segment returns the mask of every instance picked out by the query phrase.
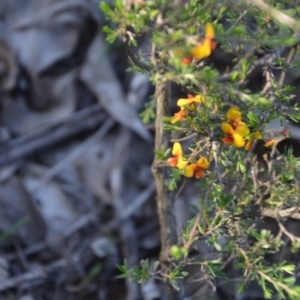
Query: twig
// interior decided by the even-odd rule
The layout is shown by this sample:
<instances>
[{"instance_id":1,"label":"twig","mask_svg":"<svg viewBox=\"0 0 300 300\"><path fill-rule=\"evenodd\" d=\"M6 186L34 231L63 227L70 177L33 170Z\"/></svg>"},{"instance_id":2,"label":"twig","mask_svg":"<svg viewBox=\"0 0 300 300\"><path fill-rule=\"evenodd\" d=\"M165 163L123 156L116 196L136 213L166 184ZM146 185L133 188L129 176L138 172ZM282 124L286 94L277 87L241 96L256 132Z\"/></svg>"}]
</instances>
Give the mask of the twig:
<instances>
[{"instance_id":1,"label":"twig","mask_svg":"<svg viewBox=\"0 0 300 300\"><path fill-rule=\"evenodd\" d=\"M184 137L175 139L171 139L172 144L173 143L176 142L181 142L192 138L193 137L194 137L198 135L198 133L193 133L189 135Z\"/></svg>"},{"instance_id":2,"label":"twig","mask_svg":"<svg viewBox=\"0 0 300 300\"><path fill-rule=\"evenodd\" d=\"M65 259L60 259L44 267L40 266L36 267L32 270L23 274L0 282L0 291L4 291L8 289L10 289L28 282L33 281L39 279L45 279L49 273L54 272L72 265L70 261L68 261Z\"/></svg>"},{"instance_id":3,"label":"twig","mask_svg":"<svg viewBox=\"0 0 300 300\"><path fill-rule=\"evenodd\" d=\"M63 159L61 160L55 165L46 172L45 173L39 181L39 184L44 183L48 181L56 175L65 169L65 167L69 165L75 160L83 154L90 148L103 138L108 131L113 126L114 122L112 119L108 119L98 131L87 139L86 141L76 148Z\"/></svg>"},{"instance_id":4,"label":"twig","mask_svg":"<svg viewBox=\"0 0 300 300\"><path fill-rule=\"evenodd\" d=\"M176 219L173 211L174 195L168 191L167 183L166 182L169 177L170 172L169 168L160 168L159 161L155 156L152 166L152 171L156 182L157 204L160 226L160 236L161 244L160 261L162 272L166 271L170 264L169 256L171 247L177 244L178 240L177 236ZM163 117L170 114L170 82L165 82L156 85L156 89L155 94L157 106L156 107L156 118L155 127L156 131L155 142L155 151L158 153L169 147L170 133L163 130ZM184 298L181 294L184 293L183 289L180 283L180 292L176 292L171 286L166 285L166 292L169 300L180 300Z\"/></svg>"},{"instance_id":5,"label":"twig","mask_svg":"<svg viewBox=\"0 0 300 300\"><path fill-rule=\"evenodd\" d=\"M184 245L185 250L189 250L190 247L193 243L197 233L197 227L199 224L201 220L205 220L204 211L204 207L201 212L198 213L195 220L192 228L189 234L187 242ZM210 194L211 188L208 188L205 194L205 197L204 202L205 202L204 206L206 207L207 205L208 197ZM206 235L210 235L213 230L211 228L210 230L206 232Z\"/></svg>"},{"instance_id":6,"label":"twig","mask_svg":"<svg viewBox=\"0 0 300 300\"><path fill-rule=\"evenodd\" d=\"M223 186L222 176L221 175L219 167L217 154L218 148L215 141L213 142L212 143L212 147L213 153L215 164L215 168L217 172L219 183Z\"/></svg>"},{"instance_id":7,"label":"twig","mask_svg":"<svg viewBox=\"0 0 300 300\"><path fill-rule=\"evenodd\" d=\"M120 224L120 223L128 218L139 208L147 201L152 193L154 193L155 189L155 184L153 183L152 182L149 186L134 199L132 203L129 204L121 211L119 216L115 219L109 222L107 227L111 230L116 229Z\"/></svg>"},{"instance_id":8,"label":"twig","mask_svg":"<svg viewBox=\"0 0 300 300\"><path fill-rule=\"evenodd\" d=\"M32 132L23 135L13 140L1 145L0 150L0 167L7 165L20 159L25 158L41 150L52 146L60 142L84 132L97 128L107 117L102 111L100 105L96 105L73 115L69 120L50 126L40 129L35 130Z\"/></svg>"},{"instance_id":9,"label":"twig","mask_svg":"<svg viewBox=\"0 0 300 300\"><path fill-rule=\"evenodd\" d=\"M103 110L99 104L95 104L79 111L74 113L71 117L66 120L58 122L57 124L53 124L48 126L39 127L28 132L23 134L20 136L1 145L1 148L5 149L9 149L18 146L23 146L23 144L36 139L42 137L46 134L48 134L55 129L64 126L74 127L77 124L95 116L101 115L103 120L105 117Z\"/></svg>"},{"instance_id":10,"label":"twig","mask_svg":"<svg viewBox=\"0 0 300 300\"><path fill-rule=\"evenodd\" d=\"M234 28L241 20L248 12L248 9L247 9L241 14L240 15L232 25L227 31L226 33L228 34L229 33L233 30L231 29L235 29Z\"/></svg>"},{"instance_id":11,"label":"twig","mask_svg":"<svg viewBox=\"0 0 300 300\"><path fill-rule=\"evenodd\" d=\"M297 292L283 283L277 280L275 281L270 277L266 274L259 270L256 270L257 273L262 277L271 283L272 283L273 286L279 286L290 295L293 294L295 296L297 296Z\"/></svg>"},{"instance_id":12,"label":"twig","mask_svg":"<svg viewBox=\"0 0 300 300\"><path fill-rule=\"evenodd\" d=\"M300 214L298 209L294 207L288 209L275 211L274 209L265 209L260 212L261 216L265 217L278 218L278 216L282 218L286 218L286 217L300 220Z\"/></svg>"},{"instance_id":13,"label":"twig","mask_svg":"<svg viewBox=\"0 0 300 300\"><path fill-rule=\"evenodd\" d=\"M261 94L266 94L272 87L274 80L273 81L274 77L273 73L270 70L269 66L266 66L265 75L266 79L266 83L264 87L261 92Z\"/></svg>"},{"instance_id":14,"label":"twig","mask_svg":"<svg viewBox=\"0 0 300 300\"><path fill-rule=\"evenodd\" d=\"M147 188L138 195L131 203L127 205L121 210L119 215L108 223L108 225L105 225L105 230L113 230L117 229L120 224L127 219L131 217L132 214L144 204L155 191L155 184L151 183ZM67 237L71 236L75 232L84 227L89 223L97 221L97 218L95 212L91 212L86 214L81 217L73 224L64 231L64 236Z\"/></svg>"},{"instance_id":15,"label":"twig","mask_svg":"<svg viewBox=\"0 0 300 300\"><path fill-rule=\"evenodd\" d=\"M261 0L247 0L248 3L256 5L256 6L270 14L270 15L278 21L292 28L299 26L298 22L293 18L275 9L266 3Z\"/></svg>"},{"instance_id":16,"label":"twig","mask_svg":"<svg viewBox=\"0 0 300 300\"><path fill-rule=\"evenodd\" d=\"M278 233L278 237L281 236L282 233L286 235L290 240L290 241L294 242L295 240L299 243L300 242L300 238L298 237L297 237L288 231L280 221L280 220L277 219L277 223L280 229L280 232L279 230L280 236Z\"/></svg>"},{"instance_id":17,"label":"twig","mask_svg":"<svg viewBox=\"0 0 300 300\"><path fill-rule=\"evenodd\" d=\"M270 65L271 64L279 57L283 56L290 48L291 47L285 46L284 46L275 51L275 52L268 54L261 58L255 61L249 69L247 73L248 75L252 73L258 66L266 65ZM228 73L221 76L216 80L220 83L224 83L230 80L231 76L232 76L232 72ZM243 82L239 83L242 84Z\"/></svg>"},{"instance_id":18,"label":"twig","mask_svg":"<svg viewBox=\"0 0 300 300\"><path fill-rule=\"evenodd\" d=\"M131 216L134 212L148 200L151 194L155 191L155 186L153 182L140 194L139 194L135 200L124 209L119 217L109 222L107 226L104 226L105 230L113 230L117 229L120 224L125 220ZM46 279L47 273L51 269L51 264L44 272L42 269L34 270L10 279L5 282L0 283L0 291L15 287L21 282L25 284L33 280L35 281L39 279ZM81 218L74 224L64 232L64 235L68 237L74 232L86 225L89 222L95 221L95 215L90 213ZM42 243L36 244L23 250L24 255L31 255L38 252L43 251L47 248L47 244L43 241ZM10 255L6 255L5 259L9 261L16 259L19 256L15 253ZM154 226L158 225L155 221ZM53 266L58 265L54 263ZM151 225L151 230L153 229Z\"/></svg>"},{"instance_id":19,"label":"twig","mask_svg":"<svg viewBox=\"0 0 300 300\"><path fill-rule=\"evenodd\" d=\"M47 243L45 242L39 242L41 243L33 244L35 245L29 247L24 250L23 251L24 255L28 256L29 255L30 255L43 251L47 248ZM12 254L5 255L5 259L9 261L13 260L18 258L18 255L16 253L12 253Z\"/></svg>"},{"instance_id":20,"label":"twig","mask_svg":"<svg viewBox=\"0 0 300 300\"><path fill-rule=\"evenodd\" d=\"M287 59L286 57L286 62L287 64L291 63L291 62L295 56L296 52L296 50L297 46L293 46L295 47L292 47L289 53ZM283 86L284 82L286 75L286 71L282 71L280 75L279 81L279 85Z\"/></svg>"},{"instance_id":21,"label":"twig","mask_svg":"<svg viewBox=\"0 0 300 300\"><path fill-rule=\"evenodd\" d=\"M168 176L167 168L162 169L159 165L159 160L155 157L152 168L156 183L157 195L157 201L160 224L161 224L161 236L162 248L160 258L162 264L166 264L169 260L170 247L177 243L176 222L173 212L173 201L172 196L169 192L166 183ZM155 94L157 103L156 120L155 152L160 152L168 147L169 133L163 130L163 118L165 115L169 115L170 106L169 99L169 83L164 83L160 84L157 84Z\"/></svg>"},{"instance_id":22,"label":"twig","mask_svg":"<svg viewBox=\"0 0 300 300\"><path fill-rule=\"evenodd\" d=\"M126 53L131 62L137 66L138 67L145 71L150 72L152 69L149 65L145 63L140 60L139 59L134 53L132 49L128 44L128 41L126 45L125 44Z\"/></svg>"},{"instance_id":23,"label":"twig","mask_svg":"<svg viewBox=\"0 0 300 300\"><path fill-rule=\"evenodd\" d=\"M184 244L184 248L187 252L194 241L194 237L195 237L198 224L199 224L201 213L198 213L193 225L193 226L189 234L189 236L188 241Z\"/></svg>"},{"instance_id":24,"label":"twig","mask_svg":"<svg viewBox=\"0 0 300 300\"><path fill-rule=\"evenodd\" d=\"M186 178L182 183L177 191L176 196L175 194L175 199L177 199L183 190L187 182Z\"/></svg>"}]
</instances>

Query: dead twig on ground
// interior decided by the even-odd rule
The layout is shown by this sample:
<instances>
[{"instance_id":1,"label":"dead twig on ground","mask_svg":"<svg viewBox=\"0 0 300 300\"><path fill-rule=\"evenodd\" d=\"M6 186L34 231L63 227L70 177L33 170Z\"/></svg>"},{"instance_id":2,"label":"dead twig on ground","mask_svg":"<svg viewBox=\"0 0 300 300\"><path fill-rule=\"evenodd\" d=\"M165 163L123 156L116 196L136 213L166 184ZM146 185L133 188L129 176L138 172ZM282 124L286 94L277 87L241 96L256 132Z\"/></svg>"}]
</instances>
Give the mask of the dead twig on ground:
<instances>
[{"instance_id":1,"label":"dead twig on ground","mask_svg":"<svg viewBox=\"0 0 300 300\"><path fill-rule=\"evenodd\" d=\"M63 159L60 161L46 172L40 180L40 183L44 183L48 181L63 170L64 168L70 164L80 156L83 154L90 148L102 139L112 126L113 126L114 122L112 119L108 119L98 131L91 136L79 146L76 148Z\"/></svg>"},{"instance_id":2,"label":"dead twig on ground","mask_svg":"<svg viewBox=\"0 0 300 300\"><path fill-rule=\"evenodd\" d=\"M2 144L0 148L0 168L16 161L27 157L43 149L50 147L75 136L79 134L93 130L103 123L107 116L98 104L93 106L74 114L70 119L62 123L57 124L38 129L23 135L15 139Z\"/></svg>"}]
</instances>

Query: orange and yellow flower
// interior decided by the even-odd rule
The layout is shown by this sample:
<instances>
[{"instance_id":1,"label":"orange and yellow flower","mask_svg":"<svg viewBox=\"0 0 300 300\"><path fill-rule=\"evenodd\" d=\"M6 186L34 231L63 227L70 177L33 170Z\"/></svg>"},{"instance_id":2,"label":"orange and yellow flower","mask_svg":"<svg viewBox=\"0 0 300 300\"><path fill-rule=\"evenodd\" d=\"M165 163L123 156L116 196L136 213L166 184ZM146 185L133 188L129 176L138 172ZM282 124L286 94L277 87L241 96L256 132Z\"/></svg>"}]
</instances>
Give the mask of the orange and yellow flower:
<instances>
[{"instance_id":1,"label":"orange and yellow flower","mask_svg":"<svg viewBox=\"0 0 300 300\"><path fill-rule=\"evenodd\" d=\"M188 95L188 98L184 99L185 98L180 99L177 101L177 105L180 107L180 111L176 113L175 113L170 122L173 124L177 122L186 118L187 114L187 112L186 107L190 109L194 109L195 104L200 103L204 103L205 101L204 97L200 95L192 96L194 95Z\"/></svg>"},{"instance_id":2,"label":"orange and yellow flower","mask_svg":"<svg viewBox=\"0 0 300 300\"><path fill-rule=\"evenodd\" d=\"M202 59L210 56L213 49L214 50L215 49L217 44L215 43L217 42L213 41L214 35L214 30L213 26L209 23L207 23L206 26L206 32L205 37L197 46L193 48L191 52L191 56L197 60L201 60Z\"/></svg>"},{"instance_id":3,"label":"orange and yellow flower","mask_svg":"<svg viewBox=\"0 0 300 300\"><path fill-rule=\"evenodd\" d=\"M250 131L248 127L245 123L241 121L241 113L238 108L234 107L233 107L228 110L227 114L227 118L228 122L224 122L220 125L222 130L226 135L222 140L226 145L230 145L233 144L236 148L240 148L244 146L245 144L245 140L244 138L248 135Z\"/></svg>"},{"instance_id":4,"label":"orange and yellow flower","mask_svg":"<svg viewBox=\"0 0 300 300\"><path fill-rule=\"evenodd\" d=\"M187 65L191 64L191 63L193 59L200 60L202 59L210 56L212 51L216 48L217 44L213 39L214 39L214 30L213 26L209 23L208 22L205 26L206 31L205 36L205 38L200 41L195 47L193 47L191 51L185 55L182 59L183 64ZM182 55L182 51L181 50L177 50L175 51L174 51L176 56L180 56Z\"/></svg>"},{"instance_id":5,"label":"orange and yellow flower","mask_svg":"<svg viewBox=\"0 0 300 300\"><path fill-rule=\"evenodd\" d=\"M205 170L208 169L210 164L209 163L205 157L201 157L196 163L188 165L184 170L184 176L187 177L191 177L196 176L194 177L198 179L201 178L205 175Z\"/></svg>"},{"instance_id":6,"label":"orange and yellow flower","mask_svg":"<svg viewBox=\"0 0 300 300\"><path fill-rule=\"evenodd\" d=\"M181 144L177 142L176 141L173 145L172 152L173 157L171 157L167 160L168 164L172 167L176 167L180 169L182 169L186 166L187 162L187 160L183 158L183 154Z\"/></svg>"},{"instance_id":7,"label":"orange and yellow flower","mask_svg":"<svg viewBox=\"0 0 300 300\"><path fill-rule=\"evenodd\" d=\"M240 110L236 107L233 107L229 109L226 115L227 119L233 127L235 129L241 121L241 114Z\"/></svg>"},{"instance_id":8,"label":"orange and yellow flower","mask_svg":"<svg viewBox=\"0 0 300 300\"><path fill-rule=\"evenodd\" d=\"M186 115L187 117L187 111L183 108L185 107L181 107L180 111L176 113L175 113L170 122L172 124L173 124L184 119L185 119Z\"/></svg>"},{"instance_id":9,"label":"orange and yellow flower","mask_svg":"<svg viewBox=\"0 0 300 300\"><path fill-rule=\"evenodd\" d=\"M209 163L205 157L201 157L196 163L193 163L188 165L188 160L184 158L183 157L182 147L181 147L180 143L176 142L173 145L172 151L173 157L168 158L167 163L172 167L176 167L179 169L184 169L183 174L186 177L191 177L196 176L194 177L198 179L201 178L205 175L205 170L209 168Z\"/></svg>"},{"instance_id":10,"label":"orange and yellow flower","mask_svg":"<svg viewBox=\"0 0 300 300\"><path fill-rule=\"evenodd\" d=\"M197 103L204 103L205 101L204 97L202 95L198 95L194 96L189 94L187 99L180 99L177 101L177 105L180 107L188 106L189 108L193 108L193 106Z\"/></svg>"}]
</instances>

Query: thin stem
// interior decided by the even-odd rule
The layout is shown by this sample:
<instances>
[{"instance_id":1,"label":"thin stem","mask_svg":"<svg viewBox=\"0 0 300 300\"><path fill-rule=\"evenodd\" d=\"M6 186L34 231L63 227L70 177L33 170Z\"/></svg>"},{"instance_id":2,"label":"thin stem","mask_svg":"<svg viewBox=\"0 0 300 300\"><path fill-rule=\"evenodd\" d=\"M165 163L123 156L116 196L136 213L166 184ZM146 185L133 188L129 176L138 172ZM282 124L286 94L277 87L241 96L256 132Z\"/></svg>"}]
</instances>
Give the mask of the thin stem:
<instances>
[{"instance_id":1,"label":"thin stem","mask_svg":"<svg viewBox=\"0 0 300 300\"><path fill-rule=\"evenodd\" d=\"M173 212L174 194L168 191L167 180L170 176L170 169L165 167L161 167L159 160L155 157L152 167L152 171L155 177L157 196L157 207L160 225L160 235L161 245L160 262L163 274L165 273L170 265L170 248L178 243L176 220L175 216ZM156 114L156 120L155 127L156 131L155 144L155 151L160 152L169 147L170 133L163 130L163 117L170 114L170 83L167 82L156 84L156 90L155 95L157 103ZM183 287L179 281L180 291L178 292L169 285L166 285L166 292L169 300L178 300L183 299L183 294L184 292Z\"/></svg>"},{"instance_id":2,"label":"thin stem","mask_svg":"<svg viewBox=\"0 0 300 300\"><path fill-rule=\"evenodd\" d=\"M217 157L218 148L216 142L212 142L212 147L215 164L215 167L217 172L219 183L223 186L222 176L220 170L218 162L218 155Z\"/></svg>"}]
</instances>

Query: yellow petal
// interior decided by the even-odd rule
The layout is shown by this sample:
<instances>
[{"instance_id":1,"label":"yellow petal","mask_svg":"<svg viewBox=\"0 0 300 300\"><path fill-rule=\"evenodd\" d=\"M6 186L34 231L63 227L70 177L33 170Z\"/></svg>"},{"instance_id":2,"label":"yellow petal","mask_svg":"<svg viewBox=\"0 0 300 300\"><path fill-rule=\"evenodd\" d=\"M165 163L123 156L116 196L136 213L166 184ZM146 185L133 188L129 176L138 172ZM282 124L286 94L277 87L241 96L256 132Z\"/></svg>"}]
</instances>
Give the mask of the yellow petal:
<instances>
[{"instance_id":1,"label":"yellow petal","mask_svg":"<svg viewBox=\"0 0 300 300\"><path fill-rule=\"evenodd\" d=\"M200 60L209 56L210 56L211 52L211 43L210 39L204 39L200 44L192 49L191 54L195 59Z\"/></svg>"},{"instance_id":2,"label":"yellow petal","mask_svg":"<svg viewBox=\"0 0 300 300\"><path fill-rule=\"evenodd\" d=\"M180 107L182 107L191 103L194 102L193 99L180 99L177 101L177 105Z\"/></svg>"},{"instance_id":3,"label":"yellow petal","mask_svg":"<svg viewBox=\"0 0 300 300\"><path fill-rule=\"evenodd\" d=\"M235 133L232 135L233 139L233 144L236 148L240 148L244 146L245 145L245 141L243 137L236 133Z\"/></svg>"},{"instance_id":4,"label":"yellow petal","mask_svg":"<svg viewBox=\"0 0 300 300\"><path fill-rule=\"evenodd\" d=\"M195 168L196 168L196 164L191 164L187 166L186 167L184 170L184 176L187 177L193 177Z\"/></svg>"},{"instance_id":5,"label":"yellow petal","mask_svg":"<svg viewBox=\"0 0 300 300\"><path fill-rule=\"evenodd\" d=\"M239 134L240 136L244 137L248 135L250 131L247 125L248 124L246 124L243 122L239 122L235 130L235 133Z\"/></svg>"},{"instance_id":6,"label":"yellow petal","mask_svg":"<svg viewBox=\"0 0 300 300\"><path fill-rule=\"evenodd\" d=\"M180 143L176 142L173 144L172 154L175 156L180 157L182 156L182 148Z\"/></svg>"},{"instance_id":7,"label":"yellow petal","mask_svg":"<svg viewBox=\"0 0 300 300\"><path fill-rule=\"evenodd\" d=\"M205 103L205 98L201 95L196 95L193 99L194 102L201 103Z\"/></svg>"},{"instance_id":8,"label":"yellow petal","mask_svg":"<svg viewBox=\"0 0 300 300\"><path fill-rule=\"evenodd\" d=\"M209 168L209 164L210 165L206 158L205 157L201 157L197 162L197 165L203 169L205 169Z\"/></svg>"},{"instance_id":9,"label":"yellow petal","mask_svg":"<svg viewBox=\"0 0 300 300\"><path fill-rule=\"evenodd\" d=\"M241 113L237 107L233 107L229 109L227 113L227 119L230 120L241 120Z\"/></svg>"},{"instance_id":10,"label":"yellow petal","mask_svg":"<svg viewBox=\"0 0 300 300\"><path fill-rule=\"evenodd\" d=\"M178 157L178 161L176 165L177 168L181 169L185 168L185 167L187 164L187 160L183 158L180 156Z\"/></svg>"},{"instance_id":11,"label":"yellow petal","mask_svg":"<svg viewBox=\"0 0 300 300\"><path fill-rule=\"evenodd\" d=\"M214 37L214 29L212 25L210 24L212 23L206 23L205 28L206 26L206 32L205 37L211 39L215 38Z\"/></svg>"},{"instance_id":12,"label":"yellow petal","mask_svg":"<svg viewBox=\"0 0 300 300\"><path fill-rule=\"evenodd\" d=\"M227 123L225 123L225 122L221 124L221 128L223 132L229 134L233 134L234 132L234 131L231 125Z\"/></svg>"}]
</instances>

